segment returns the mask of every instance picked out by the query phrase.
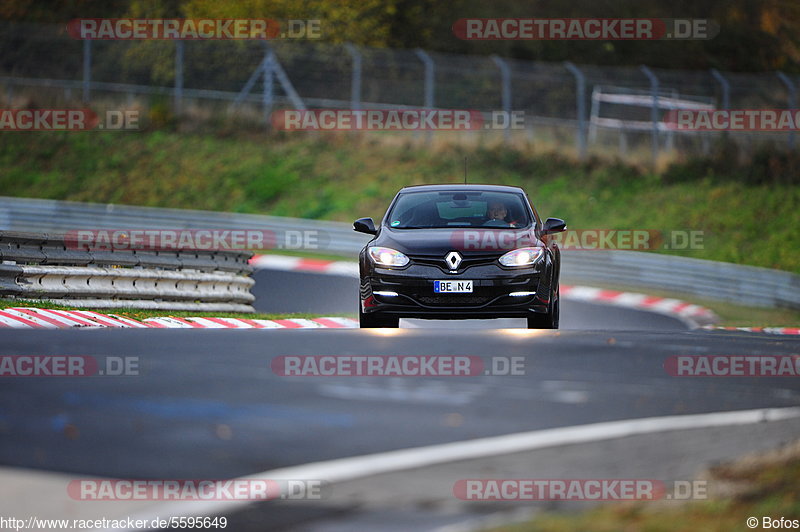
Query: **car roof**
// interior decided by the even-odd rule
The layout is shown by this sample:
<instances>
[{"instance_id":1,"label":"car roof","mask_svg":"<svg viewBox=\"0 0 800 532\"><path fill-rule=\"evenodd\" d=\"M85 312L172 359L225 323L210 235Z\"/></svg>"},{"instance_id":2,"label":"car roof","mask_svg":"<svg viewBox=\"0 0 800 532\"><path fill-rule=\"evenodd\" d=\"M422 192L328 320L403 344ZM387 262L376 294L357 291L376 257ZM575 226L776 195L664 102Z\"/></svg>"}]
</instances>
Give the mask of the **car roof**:
<instances>
[{"instance_id":1,"label":"car roof","mask_svg":"<svg viewBox=\"0 0 800 532\"><path fill-rule=\"evenodd\" d=\"M521 194L525 194L524 190L518 187L502 185L478 184L431 184L427 185L415 185L402 188L399 192L448 191L470 191L493 192L509 192Z\"/></svg>"}]
</instances>

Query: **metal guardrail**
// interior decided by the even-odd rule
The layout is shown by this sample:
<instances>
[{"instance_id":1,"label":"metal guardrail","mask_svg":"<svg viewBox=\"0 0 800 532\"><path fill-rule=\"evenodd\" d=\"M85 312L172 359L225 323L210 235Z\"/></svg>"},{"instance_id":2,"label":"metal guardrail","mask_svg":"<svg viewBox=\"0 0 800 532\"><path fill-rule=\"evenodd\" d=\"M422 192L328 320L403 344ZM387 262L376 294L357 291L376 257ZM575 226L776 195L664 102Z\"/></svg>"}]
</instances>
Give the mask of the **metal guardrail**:
<instances>
[{"instance_id":1,"label":"metal guardrail","mask_svg":"<svg viewBox=\"0 0 800 532\"><path fill-rule=\"evenodd\" d=\"M562 277L570 282L585 281L656 289L758 307L776 307L800 309L800 276L789 272L661 254L613 250L564 250L563 255ZM285 231L316 231L320 236L319 247L313 251L352 257L356 255L370 237L353 231L351 224L269 216L68 202L47 200L0 197L0 229L66 233L70 230L108 228L167 229L241 229L273 231L278 242L282 242Z\"/></svg>"},{"instance_id":2,"label":"metal guardrail","mask_svg":"<svg viewBox=\"0 0 800 532\"><path fill-rule=\"evenodd\" d=\"M354 232L349 224L284 217L176 209L141 207L110 204L87 203L6 197L0 196L0 230L25 231L62 234L81 229L227 229L265 231L272 232L278 245L287 242L286 233L293 231L315 231L318 237L318 248L311 251L349 256L356 255L369 239L367 235Z\"/></svg>"},{"instance_id":3,"label":"metal guardrail","mask_svg":"<svg viewBox=\"0 0 800 532\"><path fill-rule=\"evenodd\" d=\"M0 240L0 296L29 300L46 300L66 305L99 308L121 307L172 310L188 310L230 312L253 312L254 297L249 291L255 282L249 276L253 268L247 263L252 253L244 251L96 250L78 249L62 236L39 233L26 233L1 231Z\"/></svg>"},{"instance_id":4,"label":"metal guardrail","mask_svg":"<svg viewBox=\"0 0 800 532\"><path fill-rule=\"evenodd\" d=\"M800 309L800 276L784 271L662 254L614 250L568 250L562 252L562 276L567 279L649 288L698 296L704 298L757 307Z\"/></svg>"}]
</instances>

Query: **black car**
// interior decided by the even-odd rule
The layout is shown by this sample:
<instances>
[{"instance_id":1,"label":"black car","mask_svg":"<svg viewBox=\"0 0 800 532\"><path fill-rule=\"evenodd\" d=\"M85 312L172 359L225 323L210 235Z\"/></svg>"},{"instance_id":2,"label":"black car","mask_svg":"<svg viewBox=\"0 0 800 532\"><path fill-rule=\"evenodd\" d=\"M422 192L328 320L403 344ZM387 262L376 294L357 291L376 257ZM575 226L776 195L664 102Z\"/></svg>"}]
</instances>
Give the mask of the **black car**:
<instances>
[{"instance_id":1,"label":"black car","mask_svg":"<svg viewBox=\"0 0 800 532\"><path fill-rule=\"evenodd\" d=\"M402 188L392 202L381 224L376 228L371 218L362 218L354 222L354 230L376 236L360 252L360 323L362 328L397 327L400 317L438 319L526 317L529 328L556 329L559 323L559 292L560 252L552 235L567 228L563 220L552 218L542 221L523 190L517 187L488 185L426 185Z\"/></svg>"}]
</instances>

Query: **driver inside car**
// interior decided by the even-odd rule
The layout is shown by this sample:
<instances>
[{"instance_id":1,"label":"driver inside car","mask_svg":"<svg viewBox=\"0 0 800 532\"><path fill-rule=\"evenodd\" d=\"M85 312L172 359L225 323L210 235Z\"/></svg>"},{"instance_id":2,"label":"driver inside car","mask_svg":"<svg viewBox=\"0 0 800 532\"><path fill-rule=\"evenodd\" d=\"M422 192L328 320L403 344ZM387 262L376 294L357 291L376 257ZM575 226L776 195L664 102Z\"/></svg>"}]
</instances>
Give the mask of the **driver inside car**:
<instances>
[{"instance_id":1,"label":"driver inside car","mask_svg":"<svg viewBox=\"0 0 800 532\"><path fill-rule=\"evenodd\" d=\"M507 219L507 208L504 202L495 200L489 202L486 215L488 220L483 225L492 227L516 227L516 221L509 222Z\"/></svg>"}]
</instances>

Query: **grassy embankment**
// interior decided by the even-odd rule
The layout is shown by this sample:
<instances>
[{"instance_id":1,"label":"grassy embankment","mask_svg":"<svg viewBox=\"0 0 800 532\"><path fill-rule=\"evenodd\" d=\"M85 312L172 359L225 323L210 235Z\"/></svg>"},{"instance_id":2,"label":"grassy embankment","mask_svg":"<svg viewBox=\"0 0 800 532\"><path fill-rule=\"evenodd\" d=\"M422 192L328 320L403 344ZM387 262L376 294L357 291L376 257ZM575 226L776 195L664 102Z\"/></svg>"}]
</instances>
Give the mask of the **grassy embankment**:
<instances>
[{"instance_id":1,"label":"grassy embankment","mask_svg":"<svg viewBox=\"0 0 800 532\"><path fill-rule=\"evenodd\" d=\"M800 520L800 490L797 480L800 476L800 441L772 452L749 455L733 462L713 467L700 476L706 481L709 499L689 502L669 501L652 501L601 505L593 509L577 512L546 512L539 514L530 522L496 528L491 532L564 532L577 530L599 532L637 531L658 532L727 532L733 530L748 530L747 519L753 517L758 519L758 531L762 529L762 518Z\"/></svg>"}]
</instances>

